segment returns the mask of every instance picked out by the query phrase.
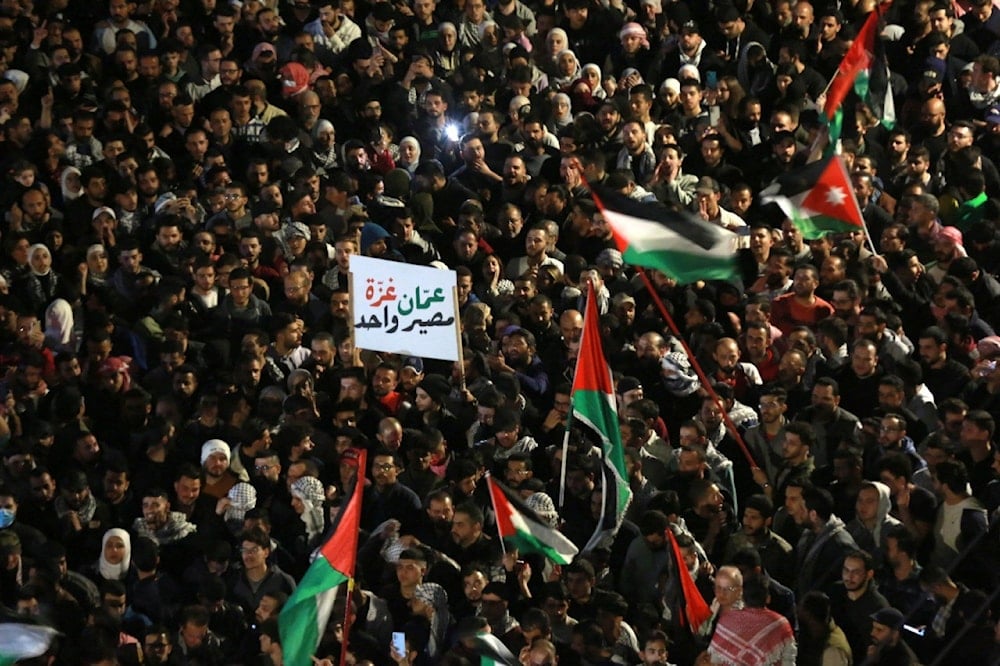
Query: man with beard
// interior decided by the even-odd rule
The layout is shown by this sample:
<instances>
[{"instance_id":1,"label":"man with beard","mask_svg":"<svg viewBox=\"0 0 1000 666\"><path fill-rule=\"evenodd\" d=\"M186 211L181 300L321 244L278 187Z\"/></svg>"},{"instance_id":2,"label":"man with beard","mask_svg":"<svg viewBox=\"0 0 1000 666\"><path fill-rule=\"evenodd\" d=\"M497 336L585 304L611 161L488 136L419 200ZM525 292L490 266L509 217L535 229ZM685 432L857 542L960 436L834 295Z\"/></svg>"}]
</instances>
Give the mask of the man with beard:
<instances>
[{"instance_id":1,"label":"man with beard","mask_svg":"<svg viewBox=\"0 0 1000 666\"><path fill-rule=\"evenodd\" d=\"M173 486L175 499L171 507L175 512L179 513L188 521L201 528L203 532L213 527L219 527L216 522L219 518L215 511L217 503L216 499L202 493L202 485L201 470L193 464L184 463L177 470L174 476Z\"/></svg>"},{"instance_id":2,"label":"man with beard","mask_svg":"<svg viewBox=\"0 0 1000 666\"><path fill-rule=\"evenodd\" d=\"M127 462L121 457L117 455L109 457L104 466L103 491L103 497L107 504L110 513L109 526L127 529L140 514L140 510L137 499L131 489L131 473Z\"/></svg>"},{"instance_id":3,"label":"man with beard","mask_svg":"<svg viewBox=\"0 0 1000 666\"><path fill-rule=\"evenodd\" d=\"M527 170L525 160L519 155L512 155L505 160L502 173L503 179L500 199L502 203L513 203L523 209L528 202L527 191L527 186L531 177Z\"/></svg>"},{"instance_id":4,"label":"man with beard","mask_svg":"<svg viewBox=\"0 0 1000 666\"><path fill-rule=\"evenodd\" d=\"M55 500L54 507L60 521L62 530L59 541L67 546L67 550L71 553L70 566L75 569L82 564L91 562L100 554L102 536L111 525L111 516L106 504L92 495L89 482L85 473L75 469L67 472L59 484L59 494Z\"/></svg>"},{"instance_id":5,"label":"man with beard","mask_svg":"<svg viewBox=\"0 0 1000 666\"><path fill-rule=\"evenodd\" d=\"M622 131L623 146L616 156L616 168L630 170L636 182L643 186L647 185L653 176L657 166L657 159L652 149L647 142L647 137L644 126L639 120L631 119L624 123Z\"/></svg>"},{"instance_id":6,"label":"man with beard","mask_svg":"<svg viewBox=\"0 0 1000 666\"><path fill-rule=\"evenodd\" d=\"M340 0L323 0L318 7L318 18L304 25L303 30L313 36L315 46L336 55L344 51L351 42L362 36L360 27L343 13Z\"/></svg>"},{"instance_id":7,"label":"man with beard","mask_svg":"<svg viewBox=\"0 0 1000 666\"><path fill-rule=\"evenodd\" d=\"M228 444L218 439L211 439L204 443L201 450L201 462L204 481L202 492L207 495L217 500L227 496L228 491L241 479L230 469L231 450Z\"/></svg>"},{"instance_id":8,"label":"man with beard","mask_svg":"<svg viewBox=\"0 0 1000 666\"><path fill-rule=\"evenodd\" d=\"M275 524L286 525L293 519L293 514L290 508L291 497L287 486L281 479L282 465L277 451L269 449L259 453L253 460L253 473L250 481L257 491L257 508L269 511Z\"/></svg>"},{"instance_id":9,"label":"man with beard","mask_svg":"<svg viewBox=\"0 0 1000 666\"><path fill-rule=\"evenodd\" d=\"M831 612L832 618L843 631L849 643L856 663L864 662L872 626L871 615L881 609L887 608L889 604L883 595L878 592L874 579L874 562L870 554L862 550L857 550L844 557L840 581L834 585L830 594Z\"/></svg>"},{"instance_id":10,"label":"man with beard","mask_svg":"<svg viewBox=\"0 0 1000 666\"><path fill-rule=\"evenodd\" d=\"M802 488L801 500L789 508L789 514L796 524L804 528L796 549L797 561L796 595L800 597L813 590L828 590L842 569L845 557L849 554L858 550L857 545L844 527L844 522L833 513L833 499L829 492L810 485Z\"/></svg>"},{"instance_id":11,"label":"man with beard","mask_svg":"<svg viewBox=\"0 0 1000 666\"><path fill-rule=\"evenodd\" d=\"M524 148L518 155L523 159L529 176L533 178L544 177L551 183L559 181L558 173L560 153L558 148L548 146L545 141L547 132L540 116L533 112L522 119L521 134L524 139Z\"/></svg>"},{"instance_id":12,"label":"man with beard","mask_svg":"<svg viewBox=\"0 0 1000 666\"><path fill-rule=\"evenodd\" d=\"M517 257L511 260L507 267L507 276L511 281L515 281L526 273L536 276L541 268L545 266L550 266L558 270L561 275L564 271L564 263L548 254L547 241L547 231L544 223L539 223L534 225L527 233L524 238L524 256ZM550 321L552 317L547 317L545 321Z\"/></svg>"},{"instance_id":13,"label":"man with beard","mask_svg":"<svg viewBox=\"0 0 1000 666\"><path fill-rule=\"evenodd\" d=\"M791 292L782 295L771 302L771 322L787 335L795 326L804 325L813 328L821 320L834 314L835 310L833 305L815 294L819 284L819 273L813 265L802 265L795 269Z\"/></svg>"},{"instance_id":14,"label":"man with beard","mask_svg":"<svg viewBox=\"0 0 1000 666\"><path fill-rule=\"evenodd\" d=\"M773 521L775 504L765 495L756 493L745 500L740 529L732 535L725 547L722 561L731 562L733 557L742 550L750 549L758 553L761 565L768 574L776 577L783 583L790 580L795 561L794 548L790 543L770 529Z\"/></svg>"},{"instance_id":15,"label":"man with beard","mask_svg":"<svg viewBox=\"0 0 1000 666\"><path fill-rule=\"evenodd\" d=\"M877 306L866 306L859 315L856 331L859 336L872 342L876 345L877 352L880 364L885 367L890 368L894 367L896 363L906 363L910 357L907 349L892 330L887 329L887 319L884 311Z\"/></svg>"},{"instance_id":16,"label":"man with beard","mask_svg":"<svg viewBox=\"0 0 1000 666\"><path fill-rule=\"evenodd\" d=\"M710 560L719 561L733 530L735 520L734 509L727 501L718 484L702 479L691 484L689 495L692 507L683 513L685 521L692 534L703 547Z\"/></svg>"},{"instance_id":17,"label":"man with beard","mask_svg":"<svg viewBox=\"0 0 1000 666\"><path fill-rule=\"evenodd\" d=\"M450 547L452 522L455 514L454 504L451 493L445 489L440 489L428 494L424 502L424 508L411 535L414 545L425 545L443 553Z\"/></svg>"},{"instance_id":18,"label":"man with beard","mask_svg":"<svg viewBox=\"0 0 1000 666\"><path fill-rule=\"evenodd\" d=\"M873 414L878 404L878 384L884 373L879 364L877 348L874 342L865 338L861 338L855 342L851 352L850 363L840 368L835 377L842 391L844 408L854 414L861 420Z\"/></svg>"},{"instance_id":19,"label":"man with beard","mask_svg":"<svg viewBox=\"0 0 1000 666\"><path fill-rule=\"evenodd\" d=\"M512 327L505 331L501 341L503 351L486 357L493 373L506 372L515 374L526 398L541 409L550 406L551 400L548 396L549 380L543 364L536 354L537 347L534 335L528 330L518 327Z\"/></svg>"},{"instance_id":20,"label":"man with beard","mask_svg":"<svg viewBox=\"0 0 1000 666\"><path fill-rule=\"evenodd\" d=\"M734 338L722 338L717 342L713 353L716 369L710 378L714 381L726 384L733 388L735 399L746 404L755 397L757 387L763 383L758 370L752 363L739 362L740 354L739 345Z\"/></svg>"},{"instance_id":21,"label":"man with beard","mask_svg":"<svg viewBox=\"0 0 1000 666\"><path fill-rule=\"evenodd\" d=\"M768 323L761 321L745 323L744 343L747 354L746 359L758 369L763 383L770 383L776 380L779 372L780 355L772 344L770 327Z\"/></svg>"},{"instance_id":22,"label":"man with beard","mask_svg":"<svg viewBox=\"0 0 1000 666\"><path fill-rule=\"evenodd\" d=\"M483 513L478 506L469 501L455 508L450 535L452 540L443 551L463 568L474 562L492 562L498 559L499 550L494 541L484 533L483 528L484 518Z\"/></svg>"},{"instance_id":23,"label":"man with beard","mask_svg":"<svg viewBox=\"0 0 1000 666\"><path fill-rule=\"evenodd\" d=\"M768 256L767 264L764 273L746 291L751 294L758 294L773 301L785 294L794 286L791 278L794 264L791 252L783 248L772 248Z\"/></svg>"},{"instance_id":24,"label":"man with beard","mask_svg":"<svg viewBox=\"0 0 1000 666\"><path fill-rule=\"evenodd\" d=\"M183 513L173 511L165 490L153 488L148 490L143 494L142 505L142 516L136 519L130 531L137 536L149 538L159 546L163 570L175 574L183 570L189 560L190 537L196 533L198 527L186 519Z\"/></svg>"},{"instance_id":25,"label":"man with beard","mask_svg":"<svg viewBox=\"0 0 1000 666\"><path fill-rule=\"evenodd\" d=\"M760 416L760 423L746 431L744 439L756 462L766 475L768 481L777 477L781 462L781 445L785 426L788 422L786 416L788 409L786 389L771 383L762 389L758 405Z\"/></svg>"},{"instance_id":26,"label":"man with beard","mask_svg":"<svg viewBox=\"0 0 1000 666\"><path fill-rule=\"evenodd\" d=\"M628 548L618 588L631 604L656 604L660 594L658 583L659 574L670 562L671 556L665 531L669 528L669 522L666 515L656 510L643 513L638 522L640 536L634 539Z\"/></svg>"},{"instance_id":27,"label":"man with beard","mask_svg":"<svg viewBox=\"0 0 1000 666\"><path fill-rule=\"evenodd\" d=\"M809 369L809 359L804 350L797 348L791 348L782 355L778 368L778 375L775 383L786 391L787 397L786 401L788 406L788 418L794 419L802 409L810 403L810 391L806 382L806 376Z\"/></svg>"},{"instance_id":28,"label":"man with beard","mask_svg":"<svg viewBox=\"0 0 1000 666\"><path fill-rule=\"evenodd\" d=\"M960 396L969 382L970 376L968 368L948 356L948 339L946 334L940 327L932 326L923 330L918 337L918 351L920 358L924 382L933 395L938 405L946 399Z\"/></svg>"},{"instance_id":29,"label":"man with beard","mask_svg":"<svg viewBox=\"0 0 1000 666\"><path fill-rule=\"evenodd\" d=\"M697 68L702 77L706 76L708 71L722 72L725 68L725 64L707 44L703 38L698 24L692 20L688 20L681 26L678 44L679 48L674 52L666 56L663 72L677 72L683 64L692 64Z\"/></svg>"},{"instance_id":30,"label":"man with beard","mask_svg":"<svg viewBox=\"0 0 1000 666\"><path fill-rule=\"evenodd\" d=\"M811 452L815 441L815 437L811 428L808 424L800 422L792 422L787 425L783 434L781 445L781 465L775 478L773 486L764 488L766 494L777 504L784 505L785 493L789 485L801 486L810 481L816 469L815 460ZM755 473L755 478L763 478Z\"/></svg>"},{"instance_id":31,"label":"man with beard","mask_svg":"<svg viewBox=\"0 0 1000 666\"><path fill-rule=\"evenodd\" d=\"M610 99L606 99L600 104L595 115L601 134L601 151L606 157L608 161L613 161L623 144L622 137L622 119L621 110L616 102ZM588 178L588 182L593 185L594 181Z\"/></svg>"},{"instance_id":32,"label":"man with beard","mask_svg":"<svg viewBox=\"0 0 1000 666\"><path fill-rule=\"evenodd\" d=\"M815 443L810 448L816 464L822 467L830 463L832 454L841 442L858 440L860 428L859 418L841 407L841 389L837 381L831 378L824 377L817 380L812 392L812 404L801 411L795 421L807 423L815 434Z\"/></svg>"}]
</instances>

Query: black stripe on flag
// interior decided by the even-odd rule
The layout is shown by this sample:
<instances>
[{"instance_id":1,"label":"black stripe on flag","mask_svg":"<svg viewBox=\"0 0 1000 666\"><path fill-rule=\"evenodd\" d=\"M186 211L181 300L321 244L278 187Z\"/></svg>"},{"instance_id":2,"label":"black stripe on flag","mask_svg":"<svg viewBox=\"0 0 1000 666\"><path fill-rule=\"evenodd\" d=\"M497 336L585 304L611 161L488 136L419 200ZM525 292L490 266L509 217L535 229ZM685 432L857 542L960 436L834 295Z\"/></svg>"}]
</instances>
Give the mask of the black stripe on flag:
<instances>
[{"instance_id":1,"label":"black stripe on flag","mask_svg":"<svg viewBox=\"0 0 1000 666\"><path fill-rule=\"evenodd\" d=\"M609 210L633 217L661 224L672 232L677 234L706 250L710 250L718 244L718 238L715 229L690 213L677 211L659 203L639 202L606 187L596 187L595 193L602 206Z\"/></svg>"}]
</instances>

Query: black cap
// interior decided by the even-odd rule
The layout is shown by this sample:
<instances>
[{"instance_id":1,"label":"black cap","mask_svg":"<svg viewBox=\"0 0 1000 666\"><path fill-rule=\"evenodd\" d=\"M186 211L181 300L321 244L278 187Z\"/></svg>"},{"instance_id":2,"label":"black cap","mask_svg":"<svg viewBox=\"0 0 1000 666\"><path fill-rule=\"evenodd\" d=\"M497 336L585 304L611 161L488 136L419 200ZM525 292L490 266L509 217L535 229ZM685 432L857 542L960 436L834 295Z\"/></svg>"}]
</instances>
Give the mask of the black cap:
<instances>
[{"instance_id":1,"label":"black cap","mask_svg":"<svg viewBox=\"0 0 1000 666\"><path fill-rule=\"evenodd\" d=\"M870 616L873 621L886 626L897 631L903 625L904 616L899 610L890 607L880 609Z\"/></svg>"},{"instance_id":2,"label":"black cap","mask_svg":"<svg viewBox=\"0 0 1000 666\"><path fill-rule=\"evenodd\" d=\"M72 492L79 492L89 487L89 482L85 473L79 470L69 470L64 476L61 483L61 487Z\"/></svg>"},{"instance_id":3,"label":"black cap","mask_svg":"<svg viewBox=\"0 0 1000 666\"><path fill-rule=\"evenodd\" d=\"M251 216L256 217L260 215L273 214L278 213L281 209L272 201L258 201L253 207Z\"/></svg>"}]
</instances>

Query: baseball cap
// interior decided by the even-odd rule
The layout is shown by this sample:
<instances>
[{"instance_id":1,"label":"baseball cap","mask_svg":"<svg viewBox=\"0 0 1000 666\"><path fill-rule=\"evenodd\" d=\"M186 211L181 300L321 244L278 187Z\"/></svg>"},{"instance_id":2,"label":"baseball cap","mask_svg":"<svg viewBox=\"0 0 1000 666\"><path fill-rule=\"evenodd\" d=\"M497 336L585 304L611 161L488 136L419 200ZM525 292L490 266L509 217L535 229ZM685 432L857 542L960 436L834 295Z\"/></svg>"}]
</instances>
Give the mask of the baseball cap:
<instances>
[{"instance_id":1,"label":"baseball cap","mask_svg":"<svg viewBox=\"0 0 1000 666\"><path fill-rule=\"evenodd\" d=\"M252 211L252 216L255 217L262 215L278 213L280 209L273 201L260 201L254 205Z\"/></svg>"},{"instance_id":2,"label":"baseball cap","mask_svg":"<svg viewBox=\"0 0 1000 666\"><path fill-rule=\"evenodd\" d=\"M424 365L422 359L414 356L410 356L405 359L402 365L402 368L410 368L418 374L422 374L424 371Z\"/></svg>"},{"instance_id":3,"label":"baseball cap","mask_svg":"<svg viewBox=\"0 0 1000 666\"><path fill-rule=\"evenodd\" d=\"M700 193L702 192L711 194L720 193L719 183L714 179L708 176L703 176L698 182L695 190Z\"/></svg>"},{"instance_id":4,"label":"baseball cap","mask_svg":"<svg viewBox=\"0 0 1000 666\"><path fill-rule=\"evenodd\" d=\"M116 212L112 208L105 206L103 206L98 208L93 212L92 216L92 220L96 220L101 214L107 214L111 216L111 218L117 220Z\"/></svg>"},{"instance_id":5,"label":"baseball cap","mask_svg":"<svg viewBox=\"0 0 1000 666\"><path fill-rule=\"evenodd\" d=\"M904 618L903 614L895 608L890 607L879 609L869 617L875 622L889 627L898 630L902 625Z\"/></svg>"}]
</instances>

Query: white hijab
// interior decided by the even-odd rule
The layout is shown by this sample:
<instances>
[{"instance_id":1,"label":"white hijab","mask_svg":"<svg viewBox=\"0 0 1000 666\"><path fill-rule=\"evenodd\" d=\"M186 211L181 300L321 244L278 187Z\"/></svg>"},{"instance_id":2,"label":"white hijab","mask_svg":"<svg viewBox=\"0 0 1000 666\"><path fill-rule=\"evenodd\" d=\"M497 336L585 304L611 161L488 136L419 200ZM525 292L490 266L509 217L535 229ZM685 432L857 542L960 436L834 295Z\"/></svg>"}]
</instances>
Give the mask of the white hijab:
<instances>
[{"instance_id":1,"label":"white hijab","mask_svg":"<svg viewBox=\"0 0 1000 666\"><path fill-rule=\"evenodd\" d=\"M98 561L99 573L104 579L111 580L121 580L126 576L129 570L131 562L131 542L129 533L123 529L113 528L104 533L102 540L101 554ZM125 549L125 554L121 563L116 565L109 562L105 559L104 550L108 541L113 537L118 537L123 541Z\"/></svg>"},{"instance_id":2,"label":"white hijab","mask_svg":"<svg viewBox=\"0 0 1000 666\"><path fill-rule=\"evenodd\" d=\"M70 344L73 335L74 317L71 305L64 299L59 298L53 301L45 311L45 339L56 347L63 347Z\"/></svg>"}]
</instances>

